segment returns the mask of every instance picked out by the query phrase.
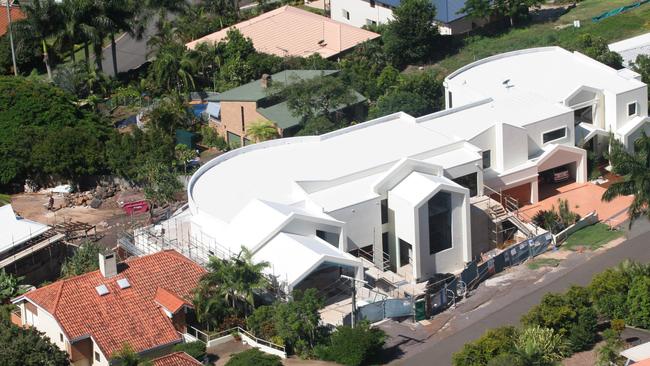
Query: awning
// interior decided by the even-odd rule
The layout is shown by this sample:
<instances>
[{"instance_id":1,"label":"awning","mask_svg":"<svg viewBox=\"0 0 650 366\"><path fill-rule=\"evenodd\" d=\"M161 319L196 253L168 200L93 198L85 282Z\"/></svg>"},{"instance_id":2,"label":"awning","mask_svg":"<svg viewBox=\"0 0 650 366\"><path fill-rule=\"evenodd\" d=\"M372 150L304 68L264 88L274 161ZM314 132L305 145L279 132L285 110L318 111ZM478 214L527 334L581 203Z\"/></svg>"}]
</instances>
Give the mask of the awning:
<instances>
[{"instance_id":1,"label":"awning","mask_svg":"<svg viewBox=\"0 0 650 366\"><path fill-rule=\"evenodd\" d=\"M321 264L326 263L347 267L355 268L359 271L364 271L362 262L351 255L342 251L321 239L315 236L307 236L285 233L279 233L252 256L255 262L265 261L270 264L266 272L276 278L281 283L285 283L290 291L311 273L318 269Z\"/></svg>"},{"instance_id":2,"label":"awning","mask_svg":"<svg viewBox=\"0 0 650 366\"><path fill-rule=\"evenodd\" d=\"M206 112L209 116L216 119L220 119L220 108L221 110L220 102L208 102Z\"/></svg>"}]
</instances>

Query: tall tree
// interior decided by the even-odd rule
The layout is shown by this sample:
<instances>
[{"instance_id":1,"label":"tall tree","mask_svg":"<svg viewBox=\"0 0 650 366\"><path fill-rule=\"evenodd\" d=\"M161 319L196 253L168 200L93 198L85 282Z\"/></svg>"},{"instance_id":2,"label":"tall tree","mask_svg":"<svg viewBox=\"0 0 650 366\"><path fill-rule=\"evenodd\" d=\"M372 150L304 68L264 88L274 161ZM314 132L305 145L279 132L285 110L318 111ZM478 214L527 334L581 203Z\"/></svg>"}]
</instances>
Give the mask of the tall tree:
<instances>
[{"instance_id":1,"label":"tall tree","mask_svg":"<svg viewBox=\"0 0 650 366\"><path fill-rule=\"evenodd\" d=\"M99 268L99 253L103 250L100 246L93 242L88 241L79 246L79 247L73 255L65 260L61 268L61 277L64 278L72 277L96 270Z\"/></svg>"},{"instance_id":2,"label":"tall tree","mask_svg":"<svg viewBox=\"0 0 650 366\"><path fill-rule=\"evenodd\" d=\"M462 13L466 13L477 18L500 17L505 17L509 19L510 26L514 26L519 21L528 18L530 8L539 6L545 1L541 0L467 0L464 7L459 11Z\"/></svg>"},{"instance_id":3,"label":"tall tree","mask_svg":"<svg viewBox=\"0 0 650 366\"><path fill-rule=\"evenodd\" d=\"M46 335L31 327L24 329L11 324L7 318L0 320L0 354L0 365L7 366L39 366L43 365L54 366L68 366L70 363L68 354L51 341Z\"/></svg>"},{"instance_id":4,"label":"tall tree","mask_svg":"<svg viewBox=\"0 0 650 366\"><path fill-rule=\"evenodd\" d=\"M96 21L99 27L104 28L109 35L111 44L111 49L113 69L114 75L117 76L118 72L117 49L115 35L120 32L126 32L137 39L141 39L144 30L141 24L138 24L139 2L132 0L100 0L96 3L99 4L98 9L99 16Z\"/></svg>"},{"instance_id":5,"label":"tall tree","mask_svg":"<svg viewBox=\"0 0 650 366\"><path fill-rule=\"evenodd\" d=\"M650 84L650 56L641 54L642 55L638 55L632 66L633 66L633 70L640 74L644 83Z\"/></svg>"},{"instance_id":6,"label":"tall tree","mask_svg":"<svg viewBox=\"0 0 650 366\"><path fill-rule=\"evenodd\" d=\"M393 20L389 22L383 36L385 50L396 66L404 66L409 63L426 62L438 44L439 35L435 21L436 9L430 0L403 0L400 4L393 12Z\"/></svg>"},{"instance_id":7,"label":"tall tree","mask_svg":"<svg viewBox=\"0 0 650 366\"><path fill-rule=\"evenodd\" d=\"M602 200L608 202L619 196L634 195L634 199L628 209L629 221L630 228L636 219L644 215L650 218L650 211L648 208L650 204L650 138L643 131L641 135L634 143L634 153L630 154L620 142L614 138L610 138L610 160L613 173L622 176L622 180L612 183L602 195Z\"/></svg>"},{"instance_id":8,"label":"tall tree","mask_svg":"<svg viewBox=\"0 0 650 366\"><path fill-rule=\"evenodd\" d=\"M26 21L32 36L41 40L43 53L43 58L47 71L49 80L52 80L52 69L48 52L49 48L47 40L52 37L57 37L63 31L63 14L61 6L54 0L33 0L23 7L27 17Z\"/></svg>"}]
</instances>

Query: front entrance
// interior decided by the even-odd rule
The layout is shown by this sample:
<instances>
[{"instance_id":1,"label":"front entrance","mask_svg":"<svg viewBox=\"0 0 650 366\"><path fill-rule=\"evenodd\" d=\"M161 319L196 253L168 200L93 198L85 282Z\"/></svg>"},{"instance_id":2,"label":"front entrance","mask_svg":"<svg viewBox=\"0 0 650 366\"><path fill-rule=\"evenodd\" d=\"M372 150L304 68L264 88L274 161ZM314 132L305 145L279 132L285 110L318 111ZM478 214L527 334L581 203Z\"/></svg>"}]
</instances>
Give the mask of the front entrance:
<instances>
[{"instance_id":1,"label":"front entrance","mask_svg":"<svg viewBox=\"0 0 650 366\"><path fill-rule=\"evenodd\" d=\"M413 263L412 262L412 245L409 243L401 239L399 239L400 251L400 265L402 266Z\"/></svg>"}]
</instances>

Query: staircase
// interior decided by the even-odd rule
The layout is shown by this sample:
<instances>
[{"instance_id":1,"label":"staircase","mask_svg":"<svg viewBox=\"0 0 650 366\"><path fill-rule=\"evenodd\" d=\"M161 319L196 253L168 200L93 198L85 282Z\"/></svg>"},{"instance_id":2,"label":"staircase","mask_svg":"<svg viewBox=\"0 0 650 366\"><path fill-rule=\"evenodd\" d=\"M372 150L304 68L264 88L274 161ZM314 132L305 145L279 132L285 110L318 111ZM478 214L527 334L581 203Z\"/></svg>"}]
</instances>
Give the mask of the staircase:
<instances>
[{"instance_id":1,"label":"staircase","mask_svg":"<svg viewBox=\"0 0 650 366\"><path fill-rule=\"evenodd\" d=\"M507 195L502 192L498 192L484 185L485 193L488 196L485 202L488 206L483 208L491 218L490 237L490 241L493 246L497 247L504 241L504 237L509 235L508 230L503 228L503 224L506 220L516 227L516 229L528 238L531 238L537 235L537 227L532 224L527 223L522 220L519 215L519 205L516 199Z\"/></svg>"}]
</instances>

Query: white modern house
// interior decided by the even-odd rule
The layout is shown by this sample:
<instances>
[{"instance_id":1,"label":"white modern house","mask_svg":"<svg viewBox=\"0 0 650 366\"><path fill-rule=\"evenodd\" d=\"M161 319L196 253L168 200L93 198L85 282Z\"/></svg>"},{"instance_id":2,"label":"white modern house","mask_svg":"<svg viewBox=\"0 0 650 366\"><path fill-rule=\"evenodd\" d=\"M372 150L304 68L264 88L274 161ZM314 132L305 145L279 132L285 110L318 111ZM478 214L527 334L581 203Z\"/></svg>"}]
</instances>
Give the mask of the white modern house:
<instances>
[{"instance_id":1,"label":"white modern house","mask_svg":"<svg viewBox=\"0 0 650 366\"><path fill-rule=\"evenodd\" d=\"M468 65L449 75L445 80L447 110L427 117L436 130L469 142L480 148L490 162L484 173L485 184L496 190L504 191L524 202L536 202L539 197L539 176L557 167L567 167L573 179L582 183L587 179L586 150L602 153L607 150L610 132L630 150L643 129L648 130L648 108L647 85L640 81L640 75L627 69L615 70L584 55L557 47L544 47L510 52L483 59Z\"/></svg>"},{"instance_id":2,"label":"white modern house","mask_svg":"<svg viewBox=\"0 0 650 366\"><path fill-rule=\"evenodd\" d=\"M418 118L400 112L319 136L278 139L239 148L209 161L194 174L188 185L188 208L173 219L184 226L160 231L185 254L193 255L202 248L209 255L238 254L242 245L251 250L254 260L270 262L269 272L289 289L311 286L344 272L363 277L364 263L359 257L369 258L380 270L390 269L413 283L425 281L435 274L459 271L485 248L485 239L472 240L484 224L475 220L476 203L495 192L513 197L522 205L539 200L540 176L556 169L569 170L572 181L587 181L587 149L606 150L610 132L629 147L642 129L647 128L647 88L633 72L614 70L582 55L553 47L510 52L475 62L450 75L445 81L447 110Z\"/></svg>"},{"instance_id":3,"label":"white modern house","mask_svg":"<svg viewBox=\"0 0 650 366\"><path fill-rule=\"evenodd\" d=\"M331 19L358 27L362 27L366 25L373 25L385 23L393 19L393 10L400 5L400 0L330 0ZM464 33L484 24L485 20L474 19L461 12L465 5L465 0L431 0L436 10L436 22L439 28L440 34L447 35Z\"/></svg>"}]
</instances>

